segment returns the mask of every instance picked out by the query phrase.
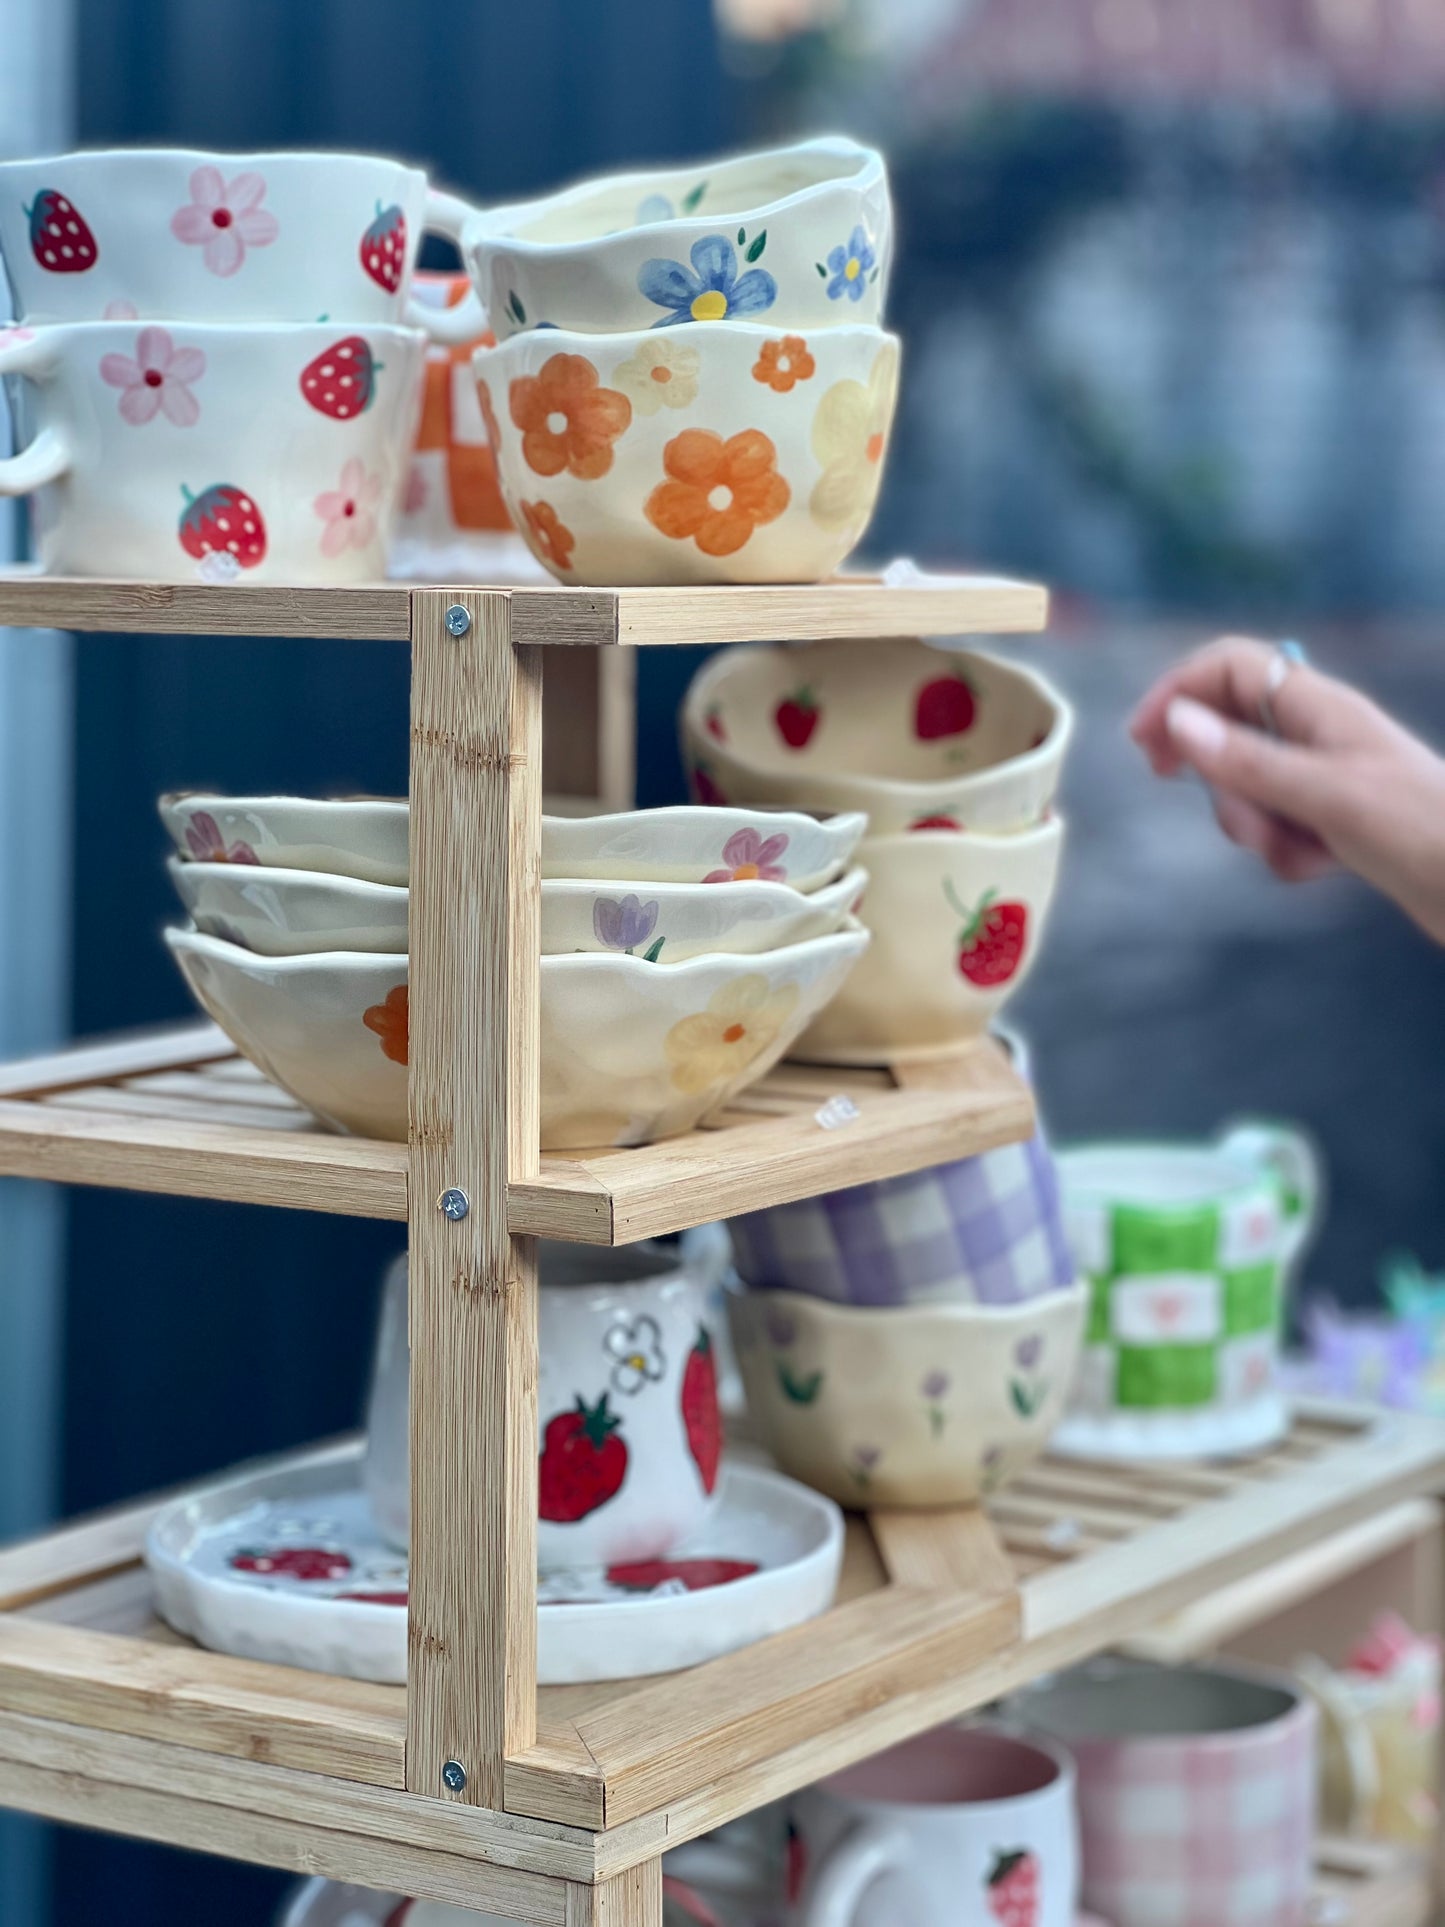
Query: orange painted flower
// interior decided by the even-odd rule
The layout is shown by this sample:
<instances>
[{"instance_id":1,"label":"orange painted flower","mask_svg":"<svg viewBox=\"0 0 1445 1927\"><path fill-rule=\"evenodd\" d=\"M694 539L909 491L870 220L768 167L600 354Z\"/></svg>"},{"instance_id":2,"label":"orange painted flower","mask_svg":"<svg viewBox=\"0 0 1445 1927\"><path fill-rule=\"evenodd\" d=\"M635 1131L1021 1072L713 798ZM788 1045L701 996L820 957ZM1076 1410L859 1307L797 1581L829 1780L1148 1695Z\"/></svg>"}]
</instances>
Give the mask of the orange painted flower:
<instances>
[{"instance_id":1,"label":"orange painted flower","mask_svg":"<svg viewBox=\"0 0 1445 1927\"><path fill-rule=\"evenodd\" d=\"M478 379L476 383L480 407L490 444L493 450L500 450L500 432L489 386L485 380Z\"/></svg>"},{"instance_id":2,"label":"orange painted flower","mask_svg":"<svg viewBox=\"0 0 1445 1927\"><path fill-rule=\"evenodd\" d=\"M530 540L543 557L559 570L569 570L572 565L572 554L575 543L574 534L560 521L556 509L543 499L534 503L523 500L520 505Z\"/></svg>"},{"instance_id":3,"label":"orange painted flower","mask_svg":"<svg viewBox=\"0 0 1445 1927\"><path fill-rule=\"evenodd\" d=\"M769 386L777 393L789 393L797 382L809 380L814 375L816 364L802 336L789 335L763 344L752 372L754 380Z\"/></svg>"},{"instance_id":4,"label":"orange painted flower","mask_svg":"<svg viewBox=\"0 0 1445 1927\"><path fill-rule=\"evenodd\" d=\"M382 1052L389 1060L404 1066L409 1062L409 997L407 984L399 984L390 990L382 1004L370 1007L364 1012L363 1023L379 1037Z\"/></svg>"},{"instance_id":5,"label":"orange painted flower","mask_svg":"<svg viewBox=\"0 0 1445 1927\"><path fill-rule=\"evenodd\" d=\"M756 429L745 430L725 440L712 430L687 429L666 445L663 460L668 479L654 488L645 505L646 516L661 533L677 540L694 539L703 554L720 557L734 554L748 542L757 527L774 520L787 506L792 495L788 484L776 469L777 451L771 439Z\"/></svg>"},{"instance_id":6,"label":"orange painted flower","mask_svg":"<svg viewBox=\"0 0 1445 1927\"><path fill-rule=\"evenodd\" d=\"M510 418L522 432L522 451L531 469L547 477L566 471L579 480L596 480L613 466L613 444L632 420L632 403L624 393L600 386L597 369L584 356L560 353L551 356L536 376L517 377L510 385Z\"/></svg>"}]
</instances>

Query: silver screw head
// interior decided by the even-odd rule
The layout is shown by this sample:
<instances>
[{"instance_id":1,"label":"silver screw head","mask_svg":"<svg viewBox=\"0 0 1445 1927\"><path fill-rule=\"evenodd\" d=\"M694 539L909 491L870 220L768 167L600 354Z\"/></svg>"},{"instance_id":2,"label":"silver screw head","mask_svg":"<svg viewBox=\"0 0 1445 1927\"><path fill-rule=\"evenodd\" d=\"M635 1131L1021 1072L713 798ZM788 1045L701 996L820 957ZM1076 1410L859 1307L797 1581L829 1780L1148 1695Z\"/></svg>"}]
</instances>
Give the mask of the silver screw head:
<instances>
[{"instance_id":1,"label":"silver screw head","mask_svg":"<svg viewBox=\"0 0 1445 1927\"><path fill-rule=\"evenodd\" d=\"M445 615L445 622L447 630L453 638L461 638L467 634L471 626L471 617L466 608L458 603L448 606Z\"/></svg>"},{"instance_id":2,"label":"silver screw head","mask_svg":"<svg viewBox=\"0 0 1445 1927\"><path fill-rule=\"evenodd\" d=\"M467 1782L467 1775L464 1767L456 1760L449 1760L444 1763L442 1771L442 1778L445 1785L451 1792L460 1793L465 1789Z\"/></svg>"},{"instance_id":3,"label":"silver screw head","mask_svg":"<svg viewBox=\"0 0 1445 1927\"><path fill-rule=\"evenodd\" d=\"M469 1199L464 1190L452 1186L443 1192L438 1201L439 1207L445 1217L452 1222L459 1222L468 1215L470 1207Z\"/></svg>"}]
</instances>

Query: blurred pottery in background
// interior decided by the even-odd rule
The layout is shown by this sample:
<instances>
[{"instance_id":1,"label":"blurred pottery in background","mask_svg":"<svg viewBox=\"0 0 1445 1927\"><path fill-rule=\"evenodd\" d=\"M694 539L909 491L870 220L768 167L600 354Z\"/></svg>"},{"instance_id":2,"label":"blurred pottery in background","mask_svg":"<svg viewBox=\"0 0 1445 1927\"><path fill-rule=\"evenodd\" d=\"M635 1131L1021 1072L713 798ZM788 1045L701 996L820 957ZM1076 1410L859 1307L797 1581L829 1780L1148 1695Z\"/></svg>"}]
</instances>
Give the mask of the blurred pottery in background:
<instances>
[{"instance_id":1,"label":"blurred pottery in background","mask_svg":"<svg viewBox=\"0 0 1445 1927\"><path fill-rule=\"evenodd\" d=\"M1279 1354L1289 1276L1317 1220L1321 1187L1318 1160L1302 1133L1279 1126L1246 1124L1209 1145L1125 1144L1076 1147L1058 1155L1067 1230L1081 1276L1090 1281L1091 1305L1085 1349L1071 1410L1055 1442L1057 1449L1093 1457L1152 1460L1257 1450L1285 1433L1289 1411L1279 1383Z\"/></svg>"},{"instance_id":2,"label":"blurred pottery in background","mask_svg":"<svg viewBox=\"0 0 1445 1927\"><path fill-rule=\"evenodd\" d=\"M500 338L534 328L605 332L743 319L781 328L819 329L845 321L873 324L880 318L891 261L892 221L884 164L879 153L835 136L678 168L608 175L536 201L471 212L461 243L464 259Z\"/></svg>"},{"instance_id":3,"label":"blurred pottery in background","mask_svg":"<svg viewBox=\"0 0 1445 1927\"><path fill-rule=\"evenodd\" d=\"M412 433L424 337L414 330L349 323L250 325L110 321L0 332L0 375L26 378L24 417L35 431L22 451L0 462L0 496L33 495L34 550L45 572L212 583L275 582L321 585L376 580L383 574L387 537Z\"/></svg>"},{"instance_id":4,"label":"blurred pottery in background","mask_svg":"<svg viewBox=\"0 0 1445 1927\"><path fill-rule=\"evenodd\" d=\"M920 1507L971 1504L1025 1469L1041 1453L1062 1411L1076 1362L1086 1306L1084 1287L1076 1286L1014 1306L943 1304L859 1309L792 1292L746 1291L735 1293L728 1308L749 1411L761 1442L784 1470L847 1505Z\"/></svg>"},{"instance_id":5,"label":"blurred pottery in background","mask_svg":"<svg viewBox=\"0 0 1445 1927\"><path fill-rule=\"evenodd\" d=\"M978 1040L1027 979L1037 956L1052 899L1062 849L1063 825L1057 818L1009 837L927 830L900 837L864 839L859 852L871 879L856 915L874 936L870 951L845 989L804 1035L795 1054L810 1060L837 1063L885 1063L967 1047Z\"/></svg>"},{"instance_id":6,"label":"blurred pottery in background","mask_svg":"<svg viewBox=\"0 0 1445 1927\"><path fill-rule=\"evenodd\" d=\"M869 325L820 328L808 333L731 321L704 320L677 329L605 334L537 330L477 351L473 364L509 513L541 562L563 583L610 585L811 582L830 575L859 542L874 509L896 402L899 352L897 338Z\"/></svg>"},{"instance_id":7,"label":"blurred pottery in background","mask_svg":"<svg viewBox=\"0 0 1445 1927\"><path fill-rule=\"evenodd\" d=\"M1017 831L1038 823L1055 799L1074 719L1070 706L1043 678L1017 665L974 651L938 648L919 640L848 640L795 645L744 645L720 652L703 664L686 693L681 714L683 750L695 788L709 798L818 810L860 809L868 813L871 837L885 839L916 830Z\"/></svg>"}]
</instances>

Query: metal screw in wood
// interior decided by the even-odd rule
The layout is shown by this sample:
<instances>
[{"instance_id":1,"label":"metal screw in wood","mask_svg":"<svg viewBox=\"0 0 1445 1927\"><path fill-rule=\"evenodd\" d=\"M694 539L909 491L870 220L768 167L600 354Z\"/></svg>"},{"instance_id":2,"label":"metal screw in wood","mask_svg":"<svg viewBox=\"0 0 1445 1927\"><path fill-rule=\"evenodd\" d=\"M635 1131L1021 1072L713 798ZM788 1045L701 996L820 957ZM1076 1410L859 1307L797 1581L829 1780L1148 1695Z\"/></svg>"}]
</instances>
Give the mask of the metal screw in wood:
<instances>
[{"instance_id":1,"label":"metal screw in wood","mask_svg":"<svg viewBox=\"0 0 1445 1927\"><path fill-rule=\"evenodd\" d=\"M445 615L445 625L451 637L459 639L467 634L471 626L471 617L465 606L458 604L448 605Z\"/></svg>"},{"instance_id":2,"label":"metal screw in wood","mask_svg":"<svg viewBox=\"0 0 1445 1927\"><path fill-rule=\"evenodd\" d=\"M458 1187L450 1187L442 1192L438 1200L439 1208L447 1219L453 1222L458 1222L466 1218L470 1209L470 1202L466 1192Z\"/></svg>"},{"instance_id":3,"label":"metal screw in wood","mask_svg":"<svg viewBox=\"0 0 1445 1927\"><path fill-rule=\"evenodd\" d=\"M442 1771L442 1778L445 1785L451 1792L458 1793L464 1791L467 1783L467 1775L464 1767L456 1760L449 1760L444 1763Z\"/></svg>"}]
</instances>

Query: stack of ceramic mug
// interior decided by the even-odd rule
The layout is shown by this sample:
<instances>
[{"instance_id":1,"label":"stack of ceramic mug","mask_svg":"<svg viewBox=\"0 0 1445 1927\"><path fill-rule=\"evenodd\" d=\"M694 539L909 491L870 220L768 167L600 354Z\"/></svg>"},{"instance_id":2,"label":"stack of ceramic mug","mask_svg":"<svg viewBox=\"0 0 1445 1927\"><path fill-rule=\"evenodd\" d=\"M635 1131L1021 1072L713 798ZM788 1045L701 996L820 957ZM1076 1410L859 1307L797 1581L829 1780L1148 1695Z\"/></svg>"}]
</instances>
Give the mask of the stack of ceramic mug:
<instances>
[{"instance_id":1,"label":"stack of ceramic mug","mask_svg":"<svg viewBox=\"0 0 1445 1927\"><path fill-rule=\"evenodd\" d=\"M0 245L17 326L0 331L0 375L12 377L21 451L0 465L0 494L33 497L33 551L46 572L177 581L335 583L381 578L393 508L407 469L421 380L427 312L409 299L413 260L424 228L456 237L470 209L428 188L424 174L387 159L335 154L233 155L137 150L74 154L0 165ZM481 314L472 300L431 324L476 335Z\"/></svg>"},{"instance_id":2,"label":"stack of ceramic mug","mask_svg":"<svg viewBox=\"0 0 1445 1927\"><path fill-rule=\"evenodd\" d=\"M814 581L831 573L862 537L876 498L898 385L898 341L879 327L891 253L891 216L882 157L845 139L826 139L681 170L607 177L538 202L476 213L463 234L463 253L500 343L474 357L481 398L511 516L540 559L562 582L588 584Z\"/></svg>"},{"instance_id":3,"label":"stack of ceramic mug","mask_svg":"<svg viewBox=\"0 0 1445 1927\"><path fill-rule=\"evenodd\" d=\"M544 1150L642 1143L684 1132L765 1074L826 1004L867 949L870 938L849 914L868 879L849 863L867 824L859 814L829 818L680 807L571 818L544 816L541 842L541 1142ZM408 804L390 800L186 795L161 798L161 813L176 849L170 872L194 926L167 931L167 941L197 1001L262 1072L328 1124L369 1136L403 1141L409 1132Z\"/></svg>"},{"instance_id":4,"label":"stack of ceramic mug","mask_svg":"<svg viewBox=\"0 0 1445 1927\"><path fill-rule=\"evenodd\" d=\"M693 679L682 708L682 740L694 790L700 803L867 812L870 828L861 855L871 881L858 915L874 935L871 951L842 994L801 1039L797 1055L835 1063L888 1063L970 1047L1017 993L1037 959L1062 851L1063 827L1052 808L1072 727L1072 711L1058 691L1031 670L977 652L939 649L919 641L872 639L734 648L710 659Z\"/></svg>"}]
</instances>

